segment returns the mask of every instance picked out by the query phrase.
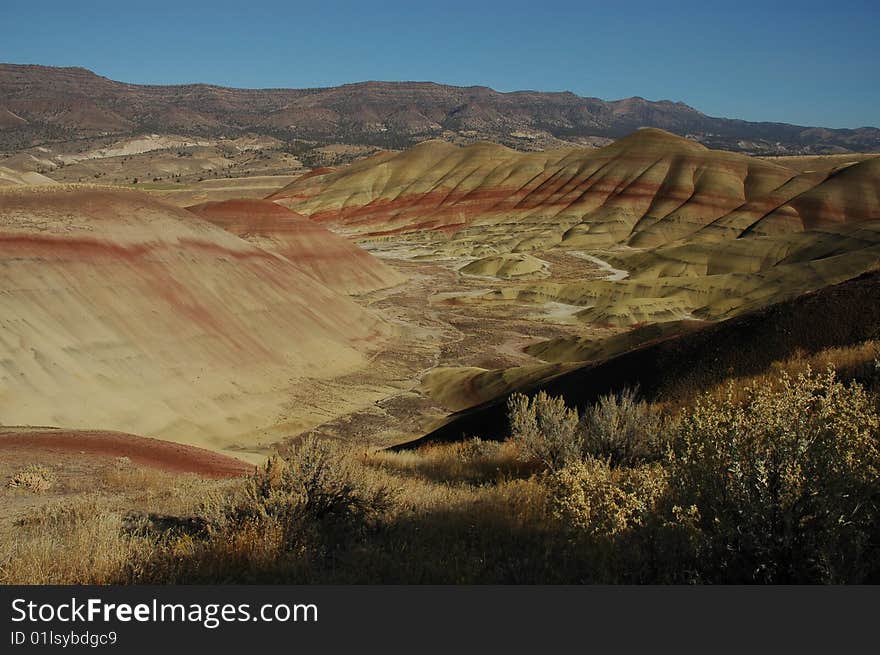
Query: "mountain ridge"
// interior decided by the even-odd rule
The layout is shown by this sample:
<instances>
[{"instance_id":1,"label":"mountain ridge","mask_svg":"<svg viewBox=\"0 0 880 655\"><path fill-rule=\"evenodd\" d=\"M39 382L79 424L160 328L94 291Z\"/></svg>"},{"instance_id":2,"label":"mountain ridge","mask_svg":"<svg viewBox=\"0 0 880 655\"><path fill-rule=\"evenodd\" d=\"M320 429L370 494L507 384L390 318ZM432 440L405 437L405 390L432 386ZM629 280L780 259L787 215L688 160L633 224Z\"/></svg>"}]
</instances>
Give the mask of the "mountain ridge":
<instances>
[{"instance_id":1,"label":"mountain ridge","mask_svg":"<svg viewBox=\"0 0 880 655\"><path fill-rule=\"evenodd\" d=\"M836 129L713 117L677 100L649 101L639 96L609 101L577 95L568 91L497 91L486 86L461 87L433 82L366 81L332 87L292 89L239 89L200 83L177 85L139 85L111 80L82 67L61 68L31 64L0 64L0 114L10 119L0 123L0 148L13 151L42 143L110 134L128 134L150 131L233 136L251 131L316 146L342 142L400 149L431 137L464 144L485 139L521 150L538 150L570 144L595 145L623 136L642 126L661 128L712 147L759 154L799 154L880 151L880 128ZM27 122L12 120L9 113Z\"/></svg>"}]
</instances>

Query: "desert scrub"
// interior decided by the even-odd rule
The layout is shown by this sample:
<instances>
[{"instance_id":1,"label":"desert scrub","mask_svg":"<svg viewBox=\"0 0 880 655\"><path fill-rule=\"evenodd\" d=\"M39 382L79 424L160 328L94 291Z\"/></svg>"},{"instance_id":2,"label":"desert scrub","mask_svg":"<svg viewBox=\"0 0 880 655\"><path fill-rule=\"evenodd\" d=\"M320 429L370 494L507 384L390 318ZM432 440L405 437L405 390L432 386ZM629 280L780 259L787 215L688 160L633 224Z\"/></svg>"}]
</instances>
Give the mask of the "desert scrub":
<instances>
[{"instance_id":1,"label":"desert scrub","mask_svg":"<svg viewBox=\"0 0 880 655\"><path fill-rule=\"evenodd\" d=\"M857 383L842 384L831 369L819 375L807 370L795 378L782 372L776 380L729 390L727 396L703 395L670 426L666 452L654 462L620 459L616 466L608 453L573 460L544 476L552 514L577 545L579 556L591 562L592 580L620 582L805 583L861 582L876 579L880 571L880 460L876 398Z\"/></svg>"},{"instance_id":2,"label":"desert scrub","mask_svg":"<svg viewBox=\"0 0 880 655\"><path fill-rule=\"evenodd\" d=\"M36 493L41 493L50 490L55 482L55 477L51 470L43 466L35 465L31 465L13 475L13 476L6 486L11 489L24 489Z\"/></svg>"},{"instance_id":3,"label":"desert scrub","mask_svg":"<svg viewBox=\"0 0 880 655\"><path fill-rule=\"evenodd\" d=\"M0 582L116 582L163 583L749 583L750 582L880 582L880 499L877 394L839 380L833 372L769 375L745 389L738 384L726 396L713 393L681 408L662 433L667 435L649 456L612 457L612 448L582 447L590 441L574 410L567 409L560 399L520 399L514 407L522 433L559 457L544 457L555 465L517 462L523 447L512 440L508 443L435 444L415 451L361 454L332 443L306 440L285 457L273 458L248 479L181 487L186 500L152 493L157 480L145 480L150 493L134 495L124 502L151 503L150 510L183 511L204 519L207 530L181 534L181 530L127 531L119 513L132 508L108 505L110 499L54 506L50 509L29 513L10 534L0 536ZM615 401L598 416L632 417L632 405ZM545 433L566 436L543 444Z\"/></svg>"},{"instance_id":4,"label":"desert scrub","mask_svg":"<svg viewBox=\"0 0 880 655\"><path fill-rule=\"evenodd\" d=\"M164 539L140 583L183 583L229 581L252 583L285 581L303 583L318 581L338 568L337 561L359 545L393 508L396 490L350 453L334 442L308 437L284 456L273 455L238 487L207 499L200 513L207 521L204 536L182 535Z\"/></svg>"},{"instance_id":5,"label":"desert scrub","mask_svg":"<svg viewBox=\"0 0 880 655\"><path fill-rule=\"evenodd\" d=\"M581 420L581 428L583 435L583 447L586 455L605 459L613 466L636 464L658 459L662 455L664 426L660 416L644 401L638 401L635 389L626 389L617 394L610 394L603 396L586 410Z\"/></svg>"},{"instance_id":6,"label":"desert scrub","mask_svg":"<svg viewBox=\"0 0 880 655\"><path fill-rule=\"evenodd\" d=\"M576 410L566 407L563 399L551 397L541 391L531 399L516 393L508 400L508 418L510 423L512 441L517 447L525 460L539 462L547 471L557 471L584 458L597 458L607 460L612 466L631 465L657 460L663 455L666 432L662 418L647 402L637 400L636 390L626 389L619 393L602 396L579 417Z\"/></svg>"},{"instance_id":7,"label":"desert scrub","mask_svg":"<svg viewBox=\"0 0 880 655\"><path fill-rule=\"evenodd\" d=\"M820 375L808 371L794 378L783 373L775 384L747 387L740 402L731 395L721 400L703 396L681 420L668 459L671 507L688 508L697 519L699 552L703 578L716 581L784 583L857 581L876 573L880 460L878 456L878 419L873 400L858 383L842 384L831 369Z\"/></svg>"},{"instance_id":8,"label":"desert scrub","mask_svg":"<svg viewBox=\"0 0 880 655\"><path fill-rule=\"evenodd\" d=\"M316 557L332 556L340 544L361 538L393 508L396 490L376 476L350 453L334 442L307 437L285 457L273 456L248 479L240 493L227 505L223 519L214 531L214 535L256 528L283 536L279 548Z\"/></svg>"},{"instance_id":9,"label":"desert scrub","mask_svg":"<svg viewBox=\"0 0 880 655\"><path fill-rule=\"evenodd\" d=\"M578 564L573 569L581 572L577 578L566 580L570 583L634 584L695 582L696 577L693 572L695 554L693 517L678 507L667 512L670 481L669 472L661 461L633 466L612 466L609 460L587 457L543 478L547 490L549 511L556 524L556 537L563 544L556 549Z\"/></svg>"},{"instance_id":10,"label":"desert scrub","mask_svg":"<svg viewBox=\"0 0 880 655\"><path fill-rule=\"evenodd\" d=\"M285 523L312 522L339 522L362 526L379 517L391 507L394 491L386 485L373 483L366 474L366 469L356 463L348 453L332 442L308 437L286 457L273 456L250 477L245 485L242 501L232 508L232 516L239 518L273 518Z\"/></svg>"},{"instance_id":11,"label":"desert scrub","mask_svg":"<svg viewBox=\"0 0 880 655\"><path fill-rule=\"evenodd\" d=\"M563 398L551 397L542 390L531 399L521 394L514 394L508 400L508 415L511 432L511 440L519 450L523 459L537 462L549 471L556 471L581 457L583 442L577 411L566 406Z\"/></svg>"},{"instance_id":12,"label":"desert scrub","mask_svg":"<svg viewBox=\"0 0 880 655\"><path fill-rule=\"evenodd\" d=\"M668 474L661 464L649 464L636 467L612 467L607 459L586 458L549 475L547 479L552 512L566 527L584 532L592 536L612 536L646 525L651 516L657 512L657 504L668 491Z\"/></svg>"}]
</instances>

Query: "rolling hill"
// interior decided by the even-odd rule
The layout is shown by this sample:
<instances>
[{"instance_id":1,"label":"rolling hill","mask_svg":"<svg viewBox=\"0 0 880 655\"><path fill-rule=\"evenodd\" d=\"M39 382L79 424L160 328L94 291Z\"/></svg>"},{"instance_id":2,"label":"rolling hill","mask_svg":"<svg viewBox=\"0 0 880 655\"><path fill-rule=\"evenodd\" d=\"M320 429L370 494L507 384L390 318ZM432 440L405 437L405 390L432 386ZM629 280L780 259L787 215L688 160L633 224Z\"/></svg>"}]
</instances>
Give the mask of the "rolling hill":
<instances>
[{"instance_id":1,"label":"rolling hill","mask_svg":"<svg viewBox=\"0 0 880 655\"><path fill-rule=\"evenodd\" d=\"M24 186L31 185L52 184L53 180L41 174L34 172L23 172L0 166L0 186Z\"/></svg>"},{"instance_id":2,"label":"rolling hill","mask_svg":"<svg viewBox=\"0 0 880 655\"><path fill-rule=\"evenodd\" d=\"M592 258L598 253L618 273L606 279L556 283L553 278L487 293L487 299L557 302L581 308L577 315L584 322L623 326L695 318L715 321L857 276L874 265L880 253L880 157L866 158L818 171L799 171L772 161L711 149L661 130L644 128L601 149L568 148L538 153L522 153L492 143L461 147L438 141L426 142L400 153L383 153L345 167L303 175L269 198L360 239L408 241L420 256L466 258L476 261L463 270L493 271L500 256L558 249Z\"/></svg>"},{"instance_id":3,"label":"rolling hill","mask_svg":"<svg viewBox=\"0 0 880 655\"><path fill-rule=\"evenodd\" d=\"M262 249L188 212L137 192L103 188L14 187L0 192L0 412L4 425L50 425L85 429L96 428L152 435L218 450L253 451L266 438L264 430L280 422L293 385L358 370L391 330L382 321L277 254Z\"/></svg>"}]
</instances>

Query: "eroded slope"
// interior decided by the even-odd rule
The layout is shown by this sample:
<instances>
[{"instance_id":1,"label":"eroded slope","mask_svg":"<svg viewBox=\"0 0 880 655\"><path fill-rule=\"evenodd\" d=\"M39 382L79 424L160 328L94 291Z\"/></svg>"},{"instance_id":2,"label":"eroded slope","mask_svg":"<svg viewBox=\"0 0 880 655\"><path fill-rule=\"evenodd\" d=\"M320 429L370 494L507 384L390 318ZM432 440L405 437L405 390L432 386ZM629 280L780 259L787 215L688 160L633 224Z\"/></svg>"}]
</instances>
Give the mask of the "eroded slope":
<instances>
[{"instance_id":1,"label":"eroded slope","mask_svg":"<svg viewBox=\"0 0 880 655\"><path fill-rule=\"evenodd\" d=\"M603 281L557 283L550 268L548 280L487 293L487 297L563 303L583 308L579 316L583 321L621 326L691 318L720 319L848 279L869 269L880 256L880 157L809 172L738 154L714 150L659 130L645 129L599 150L571 149L522 154L497 145L480 144L463 148L429 141L402 153L385 153L338 170L319 171L296 180L269 198L363 240L408 242L413 258L466 258L465 272L501 270L498 259L513 253L540 254L553 249L576 251L589 258L598 255L621 274Z\"/></svg>"},{"instance_id":2,"label":"eroded slope","mask_svg":"<svg viewBox=\"0 0 880 655\"><path fill-rule=\"evenodd\" d=\"M265 250L279 255L331 288L344 293L363 293L395 285L402 281L402 276L378 259L345 238L337 235L320 225L275 203L259 200L231 200L218 202L207 202L187 208L200 217L244 239Z\"/></svg>"},{"instance_id":3,"label":"eroded slope","mask_svg":"<svg viewBox=\"0 0 880 655\"><path fill-rule=\"evenodd\" d=\"M379 319L285 260L187 212L140 193L96 188L53 189L0 192L0 415L5 425L54 425L69 428L99 428L160 436L215 449L256 448L286 404L292 385L357 370L366 363L365 357L390 331Z\"/></svg>"}]
</instances>

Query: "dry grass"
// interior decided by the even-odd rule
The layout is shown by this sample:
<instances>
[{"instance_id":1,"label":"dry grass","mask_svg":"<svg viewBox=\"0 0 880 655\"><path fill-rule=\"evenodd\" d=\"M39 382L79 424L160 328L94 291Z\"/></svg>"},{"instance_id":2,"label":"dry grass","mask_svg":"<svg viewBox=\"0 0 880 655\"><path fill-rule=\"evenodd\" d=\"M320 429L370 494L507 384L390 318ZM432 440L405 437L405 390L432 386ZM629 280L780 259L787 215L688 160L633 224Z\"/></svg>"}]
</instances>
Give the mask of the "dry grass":
<instances>
[{"instance_id":1,"label":"dry grass","mask_svg":"<svg viewBox=\"0 0 880 655\"><path fill-rule=\"evenodd\" d=\"M131 582L143 576L142 569L151 559L159 545L154 535L134 535L126 526L126 516L131 512L142 513L155 512L173 515L197 514L227 495L234 482L208 480L135 466L122 458L90 466L76 465L67 460L57 465L36 464L26 467L23 471L48 471L54 484L37 495L25 495L17 488L6 489L0 501L20 508L11 518L0 523L0 584L105 584Z\"/></svg>"},{"instance_id":2,"label":"dry grass","mask_svg":"<svg viewBox=\"0 0 880 655\"><path fill-rule=\"evenodd\" d=\"M323 442L306 441L283 459L273 459L247 480L218 482L179 479L112 466L94 483L102 489L23 513L11 533L0 536L0 583L426 583L867 582L880 580L880 458L876 391L841 383L828 373L791 377L778 371L796 370L820 358L797 358L780 364L774 373L729 385L727 396L715 391L682 408L662 441L640 433L656 423L642 420L648 408L632 404L593 413L590 425L611 434L623 427L627 442L641 444L639 457L614 458L612 453L586 450L558 470L523 460L517 442L489 443L476 439L399 453L347 451ZM822 354L858 369L873 352L868 346ZM144 517L134 525L125 517L132 508L171 513L171 521ZM195 517L204 529L192 530L175 517ZM111 492L110 487L128 487L127 495Z\"/></svg>"},{"instance_id":3,"label":"dry grass","mask_svg":"<svg viewBox=\"0 0 880 655\"><path fill-rule=\"evenodd\" d=\"M827 348L812 354L801 351L786 359L774 361L760 374L745 376L719 375L711 380L702 375L699 379L685 378L668 381L660 395L660 403L666 410L680 410L693 404L698 397L706 393L715 398L722 398L732 392L734 400L743 400L746 388L769 384L784 375L794 378L808 371L823 371L830 367L834 369L839 379L845 381L855 381L871 389L876 389L880 380L880 370L876 364L880 359L880 340L867 340L860 343L848 346Z\"/></svg>"},{"instance_id":4,"label":"dry grass","mask_svg":"<svg viewBox=\"0 0 880 655\"><path fill-rule=\"evenodd\" d=\"M0 583L99 584L140 582L173 583L216 581L259 582L424 582L520 580L530 572L510 564L503 574L487 568L484 553L513 553L509 545L518 541L527 544L537 562L546 554L546 542L539 536L548 529L547 495L532 466L521 461L512 445L474 441L430 448L418 453L348 453L336 450L323 462L297 450L283 463L277 459L247 481L198 483L161 489L168 481L150 472L109 470L100 478L101 492L83 494L24 513L9 533L0 535ZM207 535L130 529L124 517L132 508L206 517L211 527ZM125 499L108 493L107 482L130 489Z\"/></svg>"},{"instance_id":5,"label":"dry grass","mask_svg":"<svg viewBox=\"0 0 880 655\"><path fill-rule=\"evenodd\" d=\"M0 584L110 584L136 578L136 567L147 560L155 545L148 540L125 535L122 530L122 515L98 497L80 499L74 502L50 505L26 514L16 524L13 533L0 541Z\"/></svg>"},{"instance_id":6,"label":"dry grass","mask_svg":"<svg viewBox=\"0 0 880 655\"><path fill-rule=\"evenodd\" d=\"M501 482L508 479L528 477L539 469L534 464L523 460L516 443L485 441L475 437L464 441L447 444L429 445L415 451L403 451L399 452L379 451L366 454L363 460L369 465L389 472L441 483L466 483L476 485Z\"/></svg>"}]
</instances>

